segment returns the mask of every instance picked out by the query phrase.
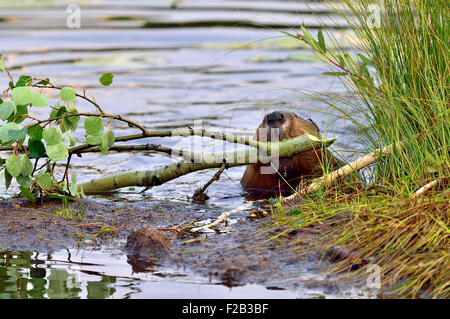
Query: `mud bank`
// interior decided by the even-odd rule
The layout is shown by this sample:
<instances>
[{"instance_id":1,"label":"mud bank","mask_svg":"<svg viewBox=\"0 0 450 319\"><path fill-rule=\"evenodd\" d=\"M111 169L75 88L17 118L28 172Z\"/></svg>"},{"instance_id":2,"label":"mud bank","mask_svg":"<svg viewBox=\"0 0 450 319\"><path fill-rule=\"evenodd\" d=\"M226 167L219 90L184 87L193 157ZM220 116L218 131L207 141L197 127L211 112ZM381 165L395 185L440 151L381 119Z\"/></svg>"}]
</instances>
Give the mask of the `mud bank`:
<instances>
[{"instance_id":1,"label":"mud bank","mask_svg":"<svg viewBox=\"0 0 450 319\"><path fill-rule=\"evenodd\" d=\"M323 252L296 253L291 245L321 234L321 228L311 228L291 231L268 243L263 243L272 235L277 234L277 230L263 231L271 222L270 218L255 220L243 217L235 219L226 233L212 233L192 234L175 230L175 226L185 222L185 225L194 220L205 220L209 215L176 202L162 202L157 205L112 203L102 203L95 200L79 200L68 205L68 210L73 216L61 216L62 204L56 201L39 204L33 204L24 200L10 199L0 201L0 250L22 250L42 252L50 252L68 248L98 249L102 247L114 247L123 251L134 272L145 272L160 267L170 267L203 276L230 287L254 283L262 285L269 289L285 289L296 290L302 287L319 287L324 294L339 295L343 289L348 291L350 287L355 287L355 294L371 295L369 290L363 288L364 282L343 282L335 276L326 273L327 262L320 261ZM79 211L82 218L78 218Z\"/></svg>"}]
</instances>

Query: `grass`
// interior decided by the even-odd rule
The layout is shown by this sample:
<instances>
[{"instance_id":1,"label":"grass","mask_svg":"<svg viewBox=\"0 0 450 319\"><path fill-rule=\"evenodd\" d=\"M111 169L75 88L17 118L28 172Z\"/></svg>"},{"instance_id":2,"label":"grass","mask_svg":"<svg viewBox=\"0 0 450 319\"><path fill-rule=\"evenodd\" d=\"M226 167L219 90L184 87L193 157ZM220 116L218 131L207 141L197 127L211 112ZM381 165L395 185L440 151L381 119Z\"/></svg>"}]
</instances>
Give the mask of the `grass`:
<instances>
[{"instance_id":1,"label":"grass","mask_svg":"<svg viewBox=\"0 0 450 319\"><path fill-rule=\"evenodd\" d=\"M305 197L302 204L292 209L278 206L274 215L276 224L290 228L315 224L320 223L332 224L331 230L322 236L323 242L329 246L342 245L350 249L354 256L378 265L382 268L382 285L393 287L405 297L450 297L450 218L449 191L450 161L449 157L450 119L448 92L450 79L449 42L450 7L447 0L385 0L379 12L368 9L373 0L345 0L345 4L353 13L353 17L345 17L353 28L347 35L354 48L344 50L330 34L332 48L326 48L322 33L316 39L304 28L303 34L291 36L309 44L316 52L319 58L331 67L330 75L338 76L350 94L350 98L335 100L331 105L358 128L360 146L368 153L388 145L402 142L404 146L379 160L358 179L347 179L345 183L324 189ZM411 197L419 188L436 179L437 185L423 196ZM380 24L372 28L374 17L377 12ZM336 269L341 271L347 267L341 262Z\"/></svg>"},{"instance_id":2,"label":"grass","mask_svg":"<svg viewBox=\"0 0 450 319\"><path fill-rule=\"evenodd\" d=\"M104 226L100 226L100 230L96 231L95 234L98 237L113 237L117 235L118 233L118 227L111 225L102 225Z\"/></svg>"},{"instance_id":3,"label":"grass","mask_svg":"<svg viewBox=\"0 0 450 319\"><path fill-rule=\"evenodd\" d=\"M67 207L68 205L66 197L64 197L63 200L62 204L63 208L59 210L52 212L51 214L58 217L63 217L72 221L75 215L74 210L71 209ZM77 221L79 221L83 220L83 215L85 208L85 206L83 202L81 202L77 209L76 216Z\"/></svg>"},{"instance_id":4,"label":"grass","mask_svg":"<svg viewBox=\"0 0 450 319\"><path fill-rule=\"evenodd\" d=\"M63 208L63 209L52 212L51 214L57 217L63 217L69 220L73 220L74 215L73 214L72 210L65 208Z\"/></svg>"},{"instance_id":5,"label":"grass","mask_svg":"<svg viewBox=\"0 0 450 319\"><path fill-rule=\"evenodd\" d=\"M325 251L334 246L345 246L355 260L365 260L382 268L382 284L395 289L405 296L416 297L420 296L443 297L450 297L450 244L449 235L450 213L449 190L438 192L413 200L405 196L392 195L391 191L377 187L370 190L364 189L348 194L337 194L337 190L324 191L305 197L301 206L290 209L286 207L274 214L277 226L284 226L288 229L306 227L318 224L328 224L330 230L320 235L321 239L319 246L316 242L310 242L308 247L319 247ZM333 266L334 271L348 271L351 266L344 261ZM358 274L364 274L367 269L361 268Z\"/></svg>"}]
</instances>

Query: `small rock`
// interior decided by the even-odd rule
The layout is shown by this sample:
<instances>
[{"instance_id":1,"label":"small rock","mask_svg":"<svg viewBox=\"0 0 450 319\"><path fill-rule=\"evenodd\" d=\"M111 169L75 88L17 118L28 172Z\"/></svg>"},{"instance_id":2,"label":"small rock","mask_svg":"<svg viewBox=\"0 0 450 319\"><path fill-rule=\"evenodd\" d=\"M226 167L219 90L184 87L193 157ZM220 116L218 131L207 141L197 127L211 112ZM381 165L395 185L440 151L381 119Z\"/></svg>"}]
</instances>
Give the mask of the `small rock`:
<instances>
[{"instance_id":1,"label":"small rock","mask_svg":"<svg viewBox=\"0 0 450 319\"><path fill-rule=\"evenodd\" d=\"M134 230L127 238L126 248L130 254L127 257L127 261L132 267L133 272L145 272L154 266L163 258L167 256L170 252L170 240L164 232L150 228L144 228L142 229Z\"/></svg>"},{"instance_id":2,"label":"small rock","mask_svg":"<svg viewBox=\"0 0 450 319\"><path fill-rule=\"evenodd\" d=\"M135 255L139 255L145 257L152 257L158 259L166 255L170 252L170 240L164 232L155 229L149 228L145 228L141 229L135 230L127 237L126 249L132 254Z\"/></svg>"}]
</instances>

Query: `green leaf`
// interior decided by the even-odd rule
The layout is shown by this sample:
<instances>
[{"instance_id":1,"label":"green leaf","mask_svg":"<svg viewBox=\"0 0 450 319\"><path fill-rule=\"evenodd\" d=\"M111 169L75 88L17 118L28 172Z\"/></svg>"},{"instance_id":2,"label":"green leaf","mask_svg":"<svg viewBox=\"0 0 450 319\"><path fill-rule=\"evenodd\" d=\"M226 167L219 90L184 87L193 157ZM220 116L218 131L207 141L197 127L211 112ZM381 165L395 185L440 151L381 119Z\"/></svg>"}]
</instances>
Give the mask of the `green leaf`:
<instances>
[{"instance_id":1,"label":"green leaf","mask_svg":"<svg viewBox=\"0 0 450 319\"><path fill-rule=\"evenodd\" d=\"M39 140L30 139L28 142L28 147L30 154L31 158L33 158L37 159L42 158L45 153L45 147L43 143Z\"/></svg>"},{"instance_id":2,"label":"green leaf","mask_svg":"<svg viewBox=\"0 0 450 319\"><path fill-rule=\"evenodd\" d=\"M3 56L0 56L0 69L1 71L5 71L5 67L4 60Z\"/></svg>"},{"instance_id":3,"label":"green leaf","mask_svg":"<svg viewBox=\"0 0 450 319\"><path fill-rule=\"evenodd\" d=\"M77 130L79 121L80 121L80 116L72 116L70 117L64 118L64 124L67 129L67 130L71 130L73 132ZM77 110L74 110L72 113L74 112L77 113Z\"/></svg>"},{"instance_id":4,"label":"green leaf","mask_svg":"<svg viewBox=\"0 0 450 319\"><path fill-rule=\"evenodd\" d=\"M368 78L370 77L370 73L368 69L366 64L362 64L361 66L360 64L360 69L362 73L365 73L363 74L367 77L365 78Z\"/></svg>"},{"instance_id":5,"label":"green leaf","mask_svg":"<svg viewBox=\"0 0 450 319\"><path fill-rule=\"evenodd\" d=\"M65 134L65 139L67 142L68 144L69 142L70 147L72 147L76 145L76 140L72 135L68 134L66 136Z\"/></svg>"},{"instance_id":6,"label":"green leaf","mask_svg":"<svg viewBox=\"0 0 450 319\"><path fill-rule=\"evenodd\" d=\"M19 115L28 114L28 107L25 105L17 105L16 108L17 110L15 114L11 116L6 120L9 122L13 122L18 124L24 121L26 117L22 117Z\"/></svg>"},{"instance_id":7,"label":"green leaf","mask_svg":"<svg viewBox=\"0 0 450 319\"><path fill-rule=\"evenodd\" d=\"M89 117L84 121L84 126L86 131L86 135L99 135L103 134L104 126L102 119L99 117Z\"/></svg>"},{"instance_id":8,"label":"green leaf","mask_svg":"<svg viewBox=\"0 0 450 319\"><path fill-rule=\"evenodd\" d=\"M373 60L372 62L370 59L363 55L359 53L356 54L361 58L361 59L363 62L364 63L371 66L374 66Z\"/></svg>"},{"instance_id":9,"label":"green leaf","mask_svg":"<svg viewBox=\"0 0 450 319\"><path fill-rule=\"evenodd\" d=\"M339 66L343 67L342 68L346 67L346 65L347 65L345 60L343 56L342 55L338 55L339 62Z\"/></svg>"},{"instance_id":10,"label":"green leaf","mask_svg":"<svg viewBox=\"0 0 450 319\"><path fill-rule=\"evenodd\" d=\"M50 127L43 130L43 138L47 144L48 146L55 145L59 144L62 140L62 135L60 131L55 127Z\"/></svg>"},{"instance_id":11,"label":"green leaf","mask_svg":"<svg viewBox=\"0 0 450 319\"><path fill-rule=\"evenodd\" d=\"M13 140L15 141L20 140L26 137L27 131L28 128L26 126L21 129L17 130L9 130L8 133L9 137Z\"/></svg>"},{"instance_id":12,"label":"green leaf","mask_svg":"<svg viewBox=\"0 0 450 319\"><path fill-rule=\"evenodd\" d=\"M60 117L66 114L66 110L65 106L57 105L56 105L50 114L49 119Z\"/></svg>"},{"instance_id":13,"label":"green leaf","mask_svg":"<svg viewBox=\"0 0 450 319\"><path fill-rule=\"evenodd\" d=\"M102 143L102 136L101 134L99 135L87 135L86 138L86 143L90 145L98 145Z\"/></svg>"},{"instance_id":14,"label":"green leaf","mask_svg":"<svg viewBox=\"0 0 450 319\"><path fill-rule=\"evenodd\" d=\"M99 82L104 86L108 86L112 84L114 75L111 73L105 73L100 77Z\"/></svg>"},{"instance_id":15,"label":"green leaf","mask_svg":"<svg viewBox=\"0 0 450 319\"><path fill-rule=\"evenodd\" d=\"M27 155L24 155L20 157L22 161L23 165L21 172L21 175L24 176L28 176L32 174L34 167Z\"/></svg>"},{"instance_id":16,"label":"green leaf","mask_svg":"<svg viewBox=\"0 0 450 319\"><path fill-rule=\"evenodd\" d=\"M326 47L323 34L321 29L320 31L319 29L318 36L318 41L319 47L323 53L326 53Z\"/></svg>"},{"instance_id":17,"label":"green leaf","mask_svg":"<svg viewBox=\"0 0 450 319\"><path fill-rule=\"evenodd\" d=\"M37 176L36 180L38 184L38 185L47 190L50 190L53 186L53 180L50 174L46 173L45 173L38 176Z\"/></svg>"},{"instance_id":18,"label":"green leaf","mask_svg":"<svg viewBox=\"0 0 450 319\"><path fill-rule=\"evenodd\" d=\"M322 74L326 75L335 76L344 76L348 74L345 72L325 72Z\"/></svg>"},{"instance_id":19,"label":"green leaf","mask_svg":"<svg viewBox=\"0 0 450 319\"><path fill-rule=\"evenodd\" d=\"M45 78L47 79L44 79L36 83L38 85L44 85L44 86L49 84L50 82L49 78Z\"/></svg>"},{"instance_id":20,"label":"green leaf","mask_svg":"<svg viewBox=\"0 0 450 319\"><path fill-rule=\"evenodd\" d=\"M36 174L36 178L37 178L42 175L46 173L45 171L41 170L39 170Z\"/></svg>"},{"instance_id":21,"label":"green leaf","mask_svg":"<svg viewBox=\"0 0 450 319\"><path fill-rule=\"evenodd\" d=\"M40 107L44 107L49 105L49 102L47 98L41 93L32 92L32 99L31 103L33 106Z\"/></svg>"},{"instance_id":22,"label":"green leaf","mask_svg":"<svg viewBox=\"0 0 450 319\"><path fill-rule=\"evenodd\" d=\"M49 158L53 161L59 161L64 159L68 157L68 148L65 144L61 143L54 145L47 145L46 148L46 152Z\"/></svg>"},{"instance_id":23,"label":"green leaf","mask_svg":"<svg viewBox=\"0 0 450 319\"><path fill-rule=\"evenodd\" d=\"M12 179L13 177L11 175L6 168L4 173L5 177L5 187L7 191L10 186L12 181Z\"/></svg>"},{"instance_id":24,"label":"green leaf","mask_svg":"<svg viewBox=\"0 0 450 319\"><path fill-rule=\"evenodd\" d=\"M15 123L7 123L2 126L0 126L0 140L3 145L7 145L11 144L14 140L9 136L9 132L12 130L20 130L20 127Z\"/></svg>"},{"instance_id":25,"label":"green leaf","mask_svg":"<svg viewBox=\"0 0 450 319\"><path fill-rule=\"evenodd\" d=\"M9 101L1 104L0 105L0 119L2 120L6 120L17 111L17 109L15 104L13 101Z\"/></svg>"},{"instance_id":26,"label":"green leaf","mask_svg":"<svg viewBox=\"0 0 450 319\"><path fill-rule=\"evenodd\" d=\"M12 91L12 98L16 105L26 105L32 103L33 99L33 93L28 86L22 86L20 87L15 87Z\"/></svg>"},{"instance_id":27,"label":"green leaf","mask_svg":"<svg viewBox=\"0 0 450 319\"><path fill-rule=\"evenodd\" d=\"M72 184L76 184L77 182L77 175L76 171L72 171L71 174L71 182Z\"/></svg>"},{"instance_id":28,"label":"green leaf","mask_svg":"<svg viewBox=\"0 0 450 319\"><path fill-rule=\"evenodd\" d=\"M108 131L104 136L103 134L101 145L101 151L103 155L106 155L110 147L114 144L115 140L115 136L113 132L112 131Z\"/></svg>"},{"instance_id":29,"label":"green leaf","mask_svg":"<svg viewBox=\"0 0 450 319\"><path fill-rule=\"evenodd\" d=\"M11 154L6 161L6 167L9 173L14 177L15 177L19 176L22 170L23 166L23 162L19 157L14 154Z\"/></svg>"},{"instance_id":30,"label":"green leaf","mask_svg":"<svg viewBox=\"0 0 450 319\"><path fill-rule=\"evenodd\" d=\"M363 87L369 87L369 83L367 81L361 80L355 77L352 77L352 81L356 84L355 85L362 88Z\"/></svg>"},{"instance_id":31,"label":"green leaf","mask_svg":"<svg viewBox=\"0 0 450 319\"><path fill-rule=\"evenodd\" d=\"M69 189L71 194L74 195L77 193L77 175L75 171L72 171L71 174L71 183L69 185Z\"/></svg>"},{"instance_id":32,"label":"green leaf","mask_svg":"<svg viewBox=\"0 0 450 319\"><path fill-rule=\"evenodd\" d=\"M73 88L69 87L63 87L60 92L60 94L61 100L70 102L74 102L76 97L75 91Z\"/></svg>"},{"instance_id":33,"label":"green leaf","mask_svg":"<svg viewBox=\"0 0 450 319\"><path fill-rule=\"evenodd\" d=\"M19 187L23 196L29 200L34 203L36 202L35 196L28 190L28 187L22 186Z\"/></svg>"},{"instance_id":34,"label":"green leaf","mask_svg":"<svg viewBox=\"0 0 450 319\"><path fill-rule=\"evenodd\" d=\"M28 129L27 133L31 139L37 140L41 140L43 137L43 129L39 124Z\"/></svg>"},{"instance_id":35,"label":"green leaf","mask_svg":"<svg viewBox=\"0 0 450 319\"><path fill-rule=\"evenodd\" d=\"M301 27L301 28L303 32L303 37L304 41L308 43L308 44L314 48L316 48L318 47L318 43L304 26Z\"/></svg>"},{"instance_id":36,"label":"green leaf","mask_svg":"<svg viewBox=\"0 0 450 319\"><path fill-rule=\"evenodd\" d=\"M32 77L27 75L22 75L18 78L20 79L17 81L15 86L18 87L26 87L31 85L32 83Z\"/></svg>"},{"instance_id":37,"label":"green leaf","mask_svg":"<svg viewBox=\"0 0 450 319\"><path fill-rule=\"evenodd\" d=\"M23 186L27 188L31 187L33 183L31 178L30 176L26 176L20 175L16 177L16 179L19 184L19 185Z\"/></svg>"},{"instance_id":38,"label":"green leaf","mask_svg":"<svg viewBox=\"0 0 450 319\"><path fill-rule=\"evenodd\" d=\"M58 121L60 125L61 131L64 133L70 130L75 132L78 127L78 123L80 119L80 116L70 116ZM69 114L73 114L73 112L68 112L64 113L64 116Z\"/></svg>"}]
</instances>

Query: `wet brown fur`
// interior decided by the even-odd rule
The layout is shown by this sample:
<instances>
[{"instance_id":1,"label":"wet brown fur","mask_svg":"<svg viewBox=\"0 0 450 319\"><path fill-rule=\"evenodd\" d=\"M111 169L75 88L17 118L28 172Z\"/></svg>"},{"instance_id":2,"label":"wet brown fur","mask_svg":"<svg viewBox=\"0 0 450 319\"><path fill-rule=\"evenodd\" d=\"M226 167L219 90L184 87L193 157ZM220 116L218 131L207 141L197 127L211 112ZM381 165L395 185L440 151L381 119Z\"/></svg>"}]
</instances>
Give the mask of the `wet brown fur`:
<instances>
[{"instance_id":1,"label":"wet brown fur","mask_svg":"<svg viewBox=\"0 0 450 319\"><path fill-rule=\"evenodd\" d=\"M242 185L248 192L257 191L290 193L305 179L322 175L325 167L332 169L337 169L340 165L340 161L335 158L328 150L314 150L302 153L291 158L280 158L278 172L273 174L261 174L260 168L264 165L259 163L248 165L241 180ZM274 141L292 138L305 134L310 134L315 136L321 138L317 125L311 120L306 120L294 113L290 112L286 112L276 111L265 116L263 121L259 126L253 138L261 142L271 141L270 133L266 134L264 130L260 132L260 129L265 128L269 130L275 128L279 128L279 139L276 138ZM265 166L270 166L270 164L265 164ZM288 183L286 185L285 179ZM283 175L283 178L279 175Z\"/></svg>"}]
</instances>

